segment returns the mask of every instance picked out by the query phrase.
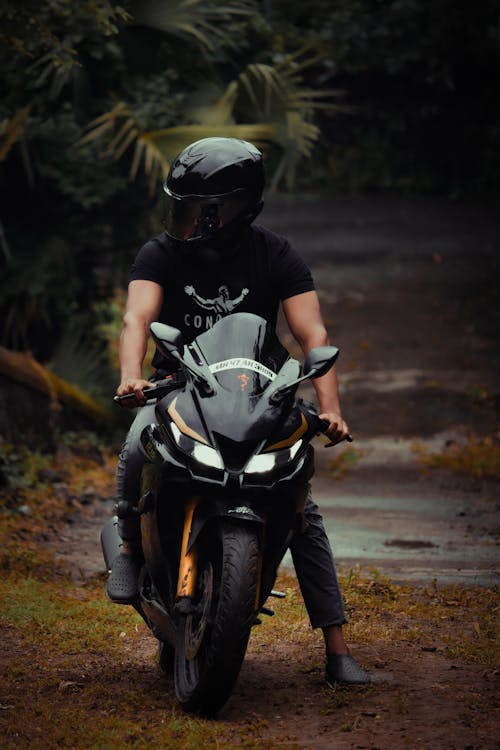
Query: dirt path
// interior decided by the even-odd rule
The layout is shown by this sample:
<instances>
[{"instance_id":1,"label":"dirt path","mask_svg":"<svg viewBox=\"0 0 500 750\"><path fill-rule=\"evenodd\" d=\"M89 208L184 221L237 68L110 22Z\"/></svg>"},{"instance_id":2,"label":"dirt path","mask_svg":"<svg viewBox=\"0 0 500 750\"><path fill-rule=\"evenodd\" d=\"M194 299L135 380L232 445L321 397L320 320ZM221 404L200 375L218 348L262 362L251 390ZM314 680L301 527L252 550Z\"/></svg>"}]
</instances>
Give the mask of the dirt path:
<instances>
[{"instance_id":1,"label":"dirt path","mask_svg":"<svg viewBox=\"0 0 500 750\"><path fill-rule=\"evenodd\" d=\"M498 582L498 484L452 477L446 473L421 474L414 448L416 444L438 452L473 435L492 436L498 432L500 347L493 335L498 329L497 230L491 212L428 202L337 201L330 205L279 200L265 210L268 225L290 235L312 266L333 342L341 346L340 370L344 411L357 440L350 449L358 452L356 465L339 481L332 479L331 453L318 448L318 466L315 486L340 567L345 573L358 566L364 574L374 567L394 580L413 581L415 601L422 585L456 583L491 587ZM287 633L286 640L273 639L272 620L254 632L236 691L219 717L222 727L234 729L235 742L245 725L276 748L298 746L313 750L346 749L399 750L418 748L477 750L500 747L494 706L499 669L469 660L463 650L452 656L449 637L472 644L483 626L467 619L467 606L451 597L440 619L430 621L383 612L369 643L357 636L371 627L368 601L357 601L348 631L354 654L375 677L371 688L331 691L323 682L323 648L320 635L308 629ZM75 549L79 550L75 574L82 579L102 570L97 532L113 505L110 501L91 503L82 522L67 529L58 544L60 554L75 564ZM132 666L140 664L141 680L152 681L154 640L146 634L126 657ZM174 695L166 682L167 700Z\"/></svg>"},{"instance_id":2,"label":"dirt path","mask_svg":"<svg viewBox=\"0 0 500 750\"><path fill-rule=\"evenodd\" d=\"M351 624L345 629L353 653L374 678L371 687L331 690L324 682L323 642L320 634L310 629L304 609L297 620L300 595L293 578L281 578L278 586L288 593L286 600L270 602L277 614L252 631L248 652L233 694L217 719L206 726L207 737L222 732L245 747L294 748L305 750L412 750L416 748L444 750L492 750L500 746L497 718L500 671L484 651L491 626L473 611L478 589L428 587L413 583L407 587L395 586L376 576L365 586L352 589L344 562L340 564ZM177 705L170 678L160 676L155 664L156 641L141 623L136 633L123 626L119 674L115 661L100 655L85 654L85 664L92 663L104 690L113 689L119 704L132 679L137 688L127 712L143 716L144 702L152 725L158 724L166 709L169 715ZM79 581L102 567L96 536L103 514L110 504L97 501L87 508L86 520L67 531L57 544L73 567L76 556L69 551L81 549ZM51 672L64 676L64 684L78 684L83 695L87 680L82 680L78 659L69 671L63 654L61 667L51 664ZM126 618L123 609L116 608L117 625ZM4 633L4 646L13 657L8 633ZM59 693L55 697L61 711L66 698ZM498 609L498 600L491 596L490 603ZM480 657L474 651L476 639Z\"/></svg>"}]
</instances>

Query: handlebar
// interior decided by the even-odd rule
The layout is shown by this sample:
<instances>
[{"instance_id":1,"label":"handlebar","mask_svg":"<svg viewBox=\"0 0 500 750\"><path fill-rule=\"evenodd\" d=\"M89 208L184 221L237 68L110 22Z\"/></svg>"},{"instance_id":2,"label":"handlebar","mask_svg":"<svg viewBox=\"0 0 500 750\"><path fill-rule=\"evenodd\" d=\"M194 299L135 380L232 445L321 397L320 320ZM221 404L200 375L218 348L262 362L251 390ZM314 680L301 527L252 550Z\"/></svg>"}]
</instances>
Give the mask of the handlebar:
<instances>
[{"instance_id":1,"label":"handlebar","mask_svg":"<svg viewBox=\"0 0 500 750\"><path fill-rule=\"evenodd\" d=\"M180 382L171 377L163 380L158 380L153 387L142 389L147 401L154 397L157 401L176 387L179 387ZM135 393L131 393L121 396L115 395L112 400L120 406L121 406L124 401L135 399Z\"/></svg>"},{"instance_id":2,"label":"handlebar","mask_svg":"<svg viewBox=\"0 0 500 750\"><path fill-rule=\"evenodd\" d=\"M318 418L319 425L319 430L322 434L326 435L326 433L330 425L330 424L327 420L323 420ZM348 434L345 439L344 437L345 442L353 442L353 438L351 434Z\"/></svg>"},{"instance_id":3,"label":"handlebar","mask_svg":"<svg viewBox=\"0 0 500 750\"><path fill-rule=\"evenodd\" d=\"M154 385L150 388L145 388L143 392L147 400L154 398L158 400L176 388L181 386L186 380L177 374L173 374L175 375L165 379L156 381ZM309 416L317 417L317 428L319 432L326 435L329 425L329 421L320 419L315 408L312 404L307 403L302 400L302 404L307 410ZM113 399L115 403L121 406L124 401L130 400L135 398L135 392L121 396L114 395ZM352 435L348 434L344 440L349 443L354 441Z\"/></svg>"}]
</instances>

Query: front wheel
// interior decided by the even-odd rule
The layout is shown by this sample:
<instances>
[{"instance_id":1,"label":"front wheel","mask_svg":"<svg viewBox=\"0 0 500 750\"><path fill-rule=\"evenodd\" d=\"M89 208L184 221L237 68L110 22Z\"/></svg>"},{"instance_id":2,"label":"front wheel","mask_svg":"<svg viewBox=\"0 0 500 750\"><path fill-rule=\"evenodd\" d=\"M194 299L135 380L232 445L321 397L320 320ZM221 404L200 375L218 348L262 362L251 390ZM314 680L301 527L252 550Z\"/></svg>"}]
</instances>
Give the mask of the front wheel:
<instances>
[{"instance_id":1,"label":"front wheel","mask_svg":"<svg viewBox=\"0 0 500 750\"><path fill-rule=\"evenodd\" d=\"M199 542L198 583L195 614L184 615L180 618L175 656L175 686L177 697L184 710L203 716L214 716L226 702L229 697L242 665L252 625L255 619L255 609L259 572L259 543L256 529L252 526L239 525L223 522L215 530L209 527L204 539Z\"/></svg>"},{"instance_id":2,"label":"front wheel","mask_svg":"<svg viewBox=\"0 0 500 750\"><path fill-rule=\"evenodd\" d=\"M158 641L158 665L161 671L166 675L172 675L174 672L174 649L168 642Z\"/></svg>"}]
</instances>

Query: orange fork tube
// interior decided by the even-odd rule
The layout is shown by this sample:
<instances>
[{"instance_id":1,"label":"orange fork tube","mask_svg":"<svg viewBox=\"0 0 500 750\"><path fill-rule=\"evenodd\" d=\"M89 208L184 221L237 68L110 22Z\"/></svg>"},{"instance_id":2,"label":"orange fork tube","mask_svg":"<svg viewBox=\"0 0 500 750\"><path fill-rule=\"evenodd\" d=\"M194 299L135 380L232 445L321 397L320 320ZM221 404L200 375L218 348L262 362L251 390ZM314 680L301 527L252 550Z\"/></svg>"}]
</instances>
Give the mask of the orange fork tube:
<instances>
[{"instance_id":1,"label":"orange fork tube","mask_svg":"<svg viewBox=\"0 0 500 750\"><path fill-rule=\"evenodd\" d=\"M188 553L187 551L188 543L191 530L194 511L198 503L198 498L194 497L187 501L185 509L185 517L183 535L179 566L179 574L177 588L177 598L192 597L195 595L197 572L197 561L196 546L192 547Z\"/></svg>"}]
</instances>

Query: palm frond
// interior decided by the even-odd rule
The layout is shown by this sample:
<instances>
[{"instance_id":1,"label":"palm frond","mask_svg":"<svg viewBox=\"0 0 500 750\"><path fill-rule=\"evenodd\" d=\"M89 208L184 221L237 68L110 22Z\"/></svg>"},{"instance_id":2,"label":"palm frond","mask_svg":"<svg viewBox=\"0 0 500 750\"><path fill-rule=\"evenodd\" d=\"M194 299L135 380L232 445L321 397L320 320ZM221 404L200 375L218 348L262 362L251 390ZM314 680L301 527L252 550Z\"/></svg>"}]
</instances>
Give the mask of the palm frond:
<instances>
[{"instance_id":1,"label":"palm frond","mask_svg":"<svg viewBox=\"0 0 500 750\"><path fill-rule=\"evenodd\" d=\"M105 136L111 136L104 150L104 155L117 160L121 158L130 147L134 146L134 151L128 180L132 181L136 179L141 161L144 157L144 164L145 172L149 179L150 192L153 194L160 176L164 178L168 172L169 165L153 141L149 139L147 133L141 133L132 112L124 102L118 102L113 109L99 116L89 123L86 134L78 141L77 146L99 141Z\"/></svg>"},{"instance_id":2,"label":"palm frond","mask_svg":"<svg viewBox=\"0 0 500 750\"><path fill-rule=\"evenodd\" d=\"M7 118L0 122L0 162L5 161L11 150L16 143L19 143L22 160L28 183L31 188L34 186L35 180L32 165L27 146L26 129L31 109L31 105L17 111L11 118Z\"/></svg>"},{"instance_id":3,"label":"palm frond","mask_svg":"<svg viewBox=\"0 0 500 750\"><path fill-rule=\"evenodd\" d=\"M105 154L120 159L130 147L134 147L129 179L136 179L142 161L152 195L159 179L164 179L168 172L170 163L183 148L199 139L212 136L241 138L252 142L265 150L271 141L281 149L282 154L271 183L275 188L283 178L288 189L293 189L298 164L301 159L310 158L321 131L313 122L315 110L340 111L342 107L331 100L342 94L336 90L318 91L303 86L301 71L315 62L317 58L301 59L302 51L285 57L275 65L263 64L250 64L229 84L224 92L216 96L213 89L202 89L196 100L202 99L203 103L192 109L189 115L195 123L146 132L141 131L132 112L124 102L117 103L113 109L92 121L80 142L84 144L110 135ZM198 7L199 0L179 0L177 6L185 8Z\"/></svg>"},{"instance_id":4,"label":"palm frond","mask_svg":"<svg viewBox=\"0 0 500 750\"><path fill-rule=\"evenodd\" d=\"M283 178L288 189L293 189L297 167L301 159L310 158L315 144L320 137L320 129L313 123L315 111L320 109L332 112L342 111L342 106L331 100L342 95L338 90L318 91L302 86L302 70L318 62L317 55L303 59L306 48L292 55L285 56L274 65L264 64L251 64L237 77L238 90L234 106L235 113L251 119L251 116L272 123L275 135L273 140L282 149L282 155L272 179L271 187L276 188Z\"/></svg>"},{"instance_id":5,"label":"palm frond","mask_svg":"<svg viewBox=\"0 0 500 750\"><path fill-rule=\"evenodd\" d=\"M28 106L16 112L12 117L4 119L0 123L0 162L4 162L12 147L23 138L25 132L25 128L30 112L30 107Z\"/></svg>"},{"instance_id":6,"label":"palm frond","mask_svg":"<svg viewBox=\"0 0 500 750\"><path fill-rule=\"evenodd\" d=\"M216 127L234 124L233 110L236 98L238 95L238 85L237 81L232 81L224 91L212 84L205 84L196 92L192 98L197 104L189 108L186 113L187 120L197 124Z\"/></svg>"},{"instance_id":7,"label":"palm frond","mask_svg":"<svg viewBox=\"0 0 500 750\"><path fill-rule=\"evenodd\" d=\"M202 49L212 52L220 46L234 47L235 42L230 30L231 24L246 16L255 15L258 11L252 0L229 0L224 4L207 0L140 0L133 4L133 15L136 23L153 28L168 34L182 38L194 39Z\"/></svg>"},{"instance_id":8,"label":"palm frond","mask_svg":"<svg viewBox=\"0 0 500 750\"><path fill-rule=\"evenodd\" d=\"M157 184L159 178L165 179L169 170L169 163L165 158L162 151L151 137L151 133L142 133L137 136L133 160L129 175L129 180L132 181L136 179L137 173L142 159L144 158L144 170L149 179L149 185L150 195L154 194Z\"/></svg>"},{"instance_id":9,"label":"palm frond","mask_svg":"<svg viewBox=\"0 0 500 750\"><path fill-rule=\"evenodd\" d=\"M265 123L261 124L231 124L219 126L207 125L188 125L173 127L144 134L161 152L166 160L170 161L184 148L191 143L202 138L211 137L227 137L244 139L263 147L275 138L275 130L273 125Z\"/></svg>"},{"instance_id":10,"label":"palm frond","mask_svg":"<svg viewBox=\"0 0 500 750\"><path fill-rule=\"evenodd\" d=\"M124 102L120 101L110 110L104 113L90 122L86 127L86 134L79 139L77 145L85 145L99 139L108 132L112 133L117 125L122 119L133 120L133 114Z\"/></svg>"},{"instance_id":11,"label":"palm frond","mask_svg":"<svg viewBox=\"0 0 500 750\"><path fill-rule=\"evenodd\" d=\"M47 365L47 369L62 379L80 388L87 393L96 395L111 388L112 370L108 351L103 346L103 341L96 338L89 325L89 321L83 317L77 317L70 320L59 341L50 361Z\"/></svg>"}]
</instances>

